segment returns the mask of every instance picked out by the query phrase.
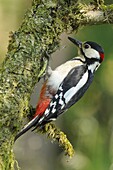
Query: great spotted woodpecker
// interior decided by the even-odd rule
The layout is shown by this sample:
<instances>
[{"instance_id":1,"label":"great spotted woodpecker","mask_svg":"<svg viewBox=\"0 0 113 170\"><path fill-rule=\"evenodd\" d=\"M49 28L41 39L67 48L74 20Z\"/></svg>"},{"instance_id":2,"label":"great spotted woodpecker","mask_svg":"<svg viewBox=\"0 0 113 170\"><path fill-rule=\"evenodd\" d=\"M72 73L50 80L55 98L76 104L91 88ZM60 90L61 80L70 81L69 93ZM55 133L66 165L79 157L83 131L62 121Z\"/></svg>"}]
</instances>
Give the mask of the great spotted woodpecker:
<instances>
[{"instance_id":1,"label":"great spotted woodpecker","mask_svg":"<svg viewBox=\"0 0 113 170\"><path fill-rule=\"evenodd\" d=\"M104 51L101 46L94 42L88 41L83 43L73 38L69 37L68 38L69 40L75 44L78 48L78 56L70 60L59 66L54 70L49 69L48 73L48 77L47 79L44 83L42 87L39 100L36 108L36 112L33 119L18 133L15 139L15 140L31 128L34 130L38 127L43 127L46 123L56 119L58 116L67 110L81 98L84 94L92 82L94 75L95 71L97 70L104 58Z\"/></svg>"}]
</instances>

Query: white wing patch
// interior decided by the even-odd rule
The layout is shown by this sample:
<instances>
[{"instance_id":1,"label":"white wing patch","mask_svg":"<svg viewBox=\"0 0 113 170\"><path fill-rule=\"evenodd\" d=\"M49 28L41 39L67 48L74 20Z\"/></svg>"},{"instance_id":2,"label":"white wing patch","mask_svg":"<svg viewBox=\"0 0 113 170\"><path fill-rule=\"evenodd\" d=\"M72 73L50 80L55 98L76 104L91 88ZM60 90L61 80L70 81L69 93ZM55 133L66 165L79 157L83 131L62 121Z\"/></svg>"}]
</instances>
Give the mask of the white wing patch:
<instances>
[{"instance_id":1,"label":"white wing patch","mask_svg":"<svg viewBox=\"0 0 113 170\"><path fill-rule=\"evenodd\" d=\"M64 101L60 98L59 100L59 104L62 105L64 105Z\"/></svg>"},{"instance_id":2,"label":"white wing patch","mask_svg":"<svg viewBox=\"0 0 113 170\"><path fill-rule=\"evenodd\" d=\"M76 94L79 89L81 89L81 87L83 87L87 81L88 79L88 71L86 71L86 72L82 77L76 86L71 88L64 94L65 102L68 103L72 97Z\"/></svg>"},{"instance_id":3,"label":"white wing patch","mask_svg":"<svg viewBox=\"0 0 113 170\"><path fill-rule=\"evenodd\" d=\"M47 108L44 114L47 116L48 116L49 112L49 108L48 110Z\"/></svg>"},{"instance_id":4,"label":"white wing patch","mask_svg":"<svg viewBox=\"0 0 113 170\"><path fill-rule=\"evenodd\" d=\"M55 96L56 99L59 97L57 93Z\"/></svg>"}]
</instances>

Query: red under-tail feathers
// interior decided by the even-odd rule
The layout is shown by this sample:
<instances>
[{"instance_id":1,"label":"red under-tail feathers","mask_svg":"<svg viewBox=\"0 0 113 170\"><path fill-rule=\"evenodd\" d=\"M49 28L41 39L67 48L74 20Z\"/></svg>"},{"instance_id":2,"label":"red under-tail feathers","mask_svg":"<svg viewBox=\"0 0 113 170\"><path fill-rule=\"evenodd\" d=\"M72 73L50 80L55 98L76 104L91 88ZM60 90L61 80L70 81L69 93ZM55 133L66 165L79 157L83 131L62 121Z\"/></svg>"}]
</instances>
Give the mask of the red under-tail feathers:
<instances>
[{"instance_id":1,"label":"red under-tail feathers","mask_svg":"<svg viewBox=\"0 0 113 170\"><path fill-rule=\"evenodd\" d=\"M48 97L46 93L47 93L47 89L45 88L47 88L46 83L47 83L46 81L42 87L38 103L37 105L35 114L33 119L25 126L24 127L16 136L15 139L15 141L22 135L30 129L35 126L40 118L40 116L42 116L49 104L51 100L52 99Z\"/></svg>"},{"instance_id":2,"label":"red under-tail feathers","mask_svg":"<svg viewBox=\"0 0 113 170\"><path fill-rule=\"evenodd\" d=\"M42 116L44 112L48 106L51 100L47 95L46 97L46 93L47 89L45 88L47 88L46 83L47 83L46 81L42 87L39 100L37 105L36 110L34 117L36 117L38 115Z\"/></svg>"}]
</instances>

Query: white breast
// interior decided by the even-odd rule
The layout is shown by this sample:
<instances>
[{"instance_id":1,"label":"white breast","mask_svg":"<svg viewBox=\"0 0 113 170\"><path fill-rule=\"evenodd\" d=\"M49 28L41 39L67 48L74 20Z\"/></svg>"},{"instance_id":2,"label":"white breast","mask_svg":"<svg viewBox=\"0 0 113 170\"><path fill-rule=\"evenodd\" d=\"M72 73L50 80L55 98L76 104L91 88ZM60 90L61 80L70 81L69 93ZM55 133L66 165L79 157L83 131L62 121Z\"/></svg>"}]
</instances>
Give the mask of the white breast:
<instances>
[{"instance_id":1,"label":"white breast","mask_svg":"<svg viewBox=\"0 0 113 170\"><path fill-rule=\"evenodd\" d=\"M80 60L70 60L72 61L67 61L67 62L59 66L54 70L52 72L50 77L49 77L47 85L52 87L52 89L58 90L59 85L60 85L63 80L67 75L71 69L77 66L79 66L83 64Z\"/></svg>"}]
</instances>

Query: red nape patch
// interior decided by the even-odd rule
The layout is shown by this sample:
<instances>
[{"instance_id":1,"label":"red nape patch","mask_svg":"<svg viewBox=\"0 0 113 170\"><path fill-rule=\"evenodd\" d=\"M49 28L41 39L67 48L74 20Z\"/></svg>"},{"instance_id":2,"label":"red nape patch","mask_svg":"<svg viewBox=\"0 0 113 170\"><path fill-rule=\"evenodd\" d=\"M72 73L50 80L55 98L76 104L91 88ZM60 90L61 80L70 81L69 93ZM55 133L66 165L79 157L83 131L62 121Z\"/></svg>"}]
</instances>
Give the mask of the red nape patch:
<instances>
[{"instance_id":1,"label":"red nape patch","mask_svg":"<svg viewBox=\"0 0 113 170\"><path fill-rule=\"evenodd\" d=\"M104 59L104 53L99 53L101 58L101 61L105 60Z\"/></svg>"}]
</instances>

